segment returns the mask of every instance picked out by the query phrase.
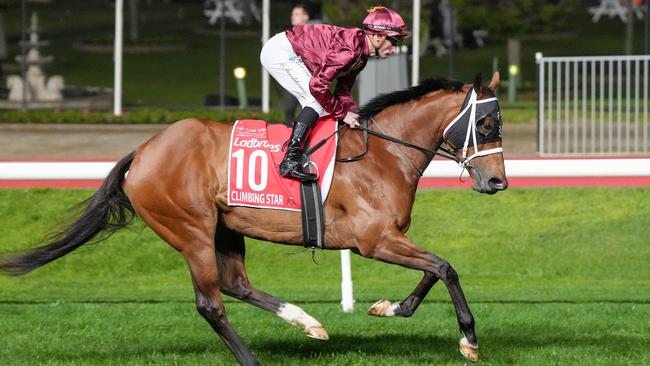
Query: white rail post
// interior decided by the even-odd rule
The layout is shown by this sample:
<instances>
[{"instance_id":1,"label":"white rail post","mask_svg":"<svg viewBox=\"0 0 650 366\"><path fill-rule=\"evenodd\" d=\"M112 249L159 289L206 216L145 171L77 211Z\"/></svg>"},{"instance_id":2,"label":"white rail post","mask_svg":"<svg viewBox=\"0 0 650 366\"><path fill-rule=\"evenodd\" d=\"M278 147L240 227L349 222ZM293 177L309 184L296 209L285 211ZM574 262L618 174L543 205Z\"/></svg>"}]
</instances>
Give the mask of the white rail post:
<instances>
[{"instance_id":1,"label":"white rail post","mask_svg":"<svg viewBox=\"0 0 650 366\"><path fill-rule=\"evenodd\" d=\"M540 52L535 52L535 60L538 66L538 110L538 150L537 148L539 154L544 154L544 134L545 130L544 119L544 100L545 78L545 67L543 58L543 54Z\"/></svg>"},{"instance_id":2,"label":"white rail post","mask_svg":"<svg viewBox=\"0 0 650 366\"><path fill-rule=\"evenodd\" d=\"M122 58L123 36L123 0L115 0L115 28L114 51L114 94L113 111L114 115L118 116L122 114Z\"/></svg>"},{"instance_id":3,"label":"white rail post","mask_svg":"<svg viewBox=\"0 0 650 366\"><path fill-rule=\"evenodd\" d=\"M413 31L412 44L413 42L412 51L412 66L411 85L414 86L418 84L419 80L419 64L420 42L420 0L413 0Z\"/></svg>"},{"instance_id":4,"label":"white rail post","mask_svg":"<svg viewBox=\"0 0 650 366\"><path fill-rule=\"evenodd\" d=\"M351 269L350 250L341 250L341 272L342 276L341 287L342 299L341 303L343 312L348 313L353 312L353 306L354 302L353 297L353 287L351 273Z\"/></svg>"},{"instance_id":5,"label":"white rail post","mask_svg":"<svg viewBox=\"0 0 650 366\"><path fill-rule=\"evenodd\" d=\"M270 84L269 75L267 71L262 67L262 110L264 113L268 113L270 108L270 97L269 92ZM263 0L263 17L262 44L266 43L270 36L270 0Z\"/></svg>"}]
</instances>

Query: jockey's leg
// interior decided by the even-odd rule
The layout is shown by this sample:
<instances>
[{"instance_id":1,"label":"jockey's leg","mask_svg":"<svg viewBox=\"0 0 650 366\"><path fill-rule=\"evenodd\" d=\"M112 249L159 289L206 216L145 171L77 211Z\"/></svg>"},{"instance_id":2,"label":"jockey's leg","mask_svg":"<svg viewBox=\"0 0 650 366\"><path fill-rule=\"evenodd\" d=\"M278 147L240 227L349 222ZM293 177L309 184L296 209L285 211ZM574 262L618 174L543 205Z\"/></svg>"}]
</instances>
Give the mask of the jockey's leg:
<instances>
[{"instance_id":1,"label":"jockey's leg","mask_svg":"<svg viewBox=\"0 0 650 366\"><path fill-rule=\"evenodd\" d=\"M289 176L304 181L309 181L314 180L318 177L312 173L304 171L301 163L303 152L303 148L304 142L313 126L320 116L312 107L304 107L296 119L284 158L280 164L279 171L282 176Z\"/></svg>"},{"instance_id":2,"label":"jockey's leg","mask_svg":"<svg viewBox=\"0 0 650 366\"><path fill-rule=\"evenodd\" d=\"M282 87L295 97L303 108L296 119L286 154L280 166L279 171L282 176L288 176L305 181L313 180L317 178L314 174L303 171L300 161L302 156L302 146L311 128L318 118L328 114L311 94L309 85L311 74L298 55L296 55L289 41L284 33L278 33L266 42L260 54L260 61L263 66Z\"/></svg>"}]
</instances>

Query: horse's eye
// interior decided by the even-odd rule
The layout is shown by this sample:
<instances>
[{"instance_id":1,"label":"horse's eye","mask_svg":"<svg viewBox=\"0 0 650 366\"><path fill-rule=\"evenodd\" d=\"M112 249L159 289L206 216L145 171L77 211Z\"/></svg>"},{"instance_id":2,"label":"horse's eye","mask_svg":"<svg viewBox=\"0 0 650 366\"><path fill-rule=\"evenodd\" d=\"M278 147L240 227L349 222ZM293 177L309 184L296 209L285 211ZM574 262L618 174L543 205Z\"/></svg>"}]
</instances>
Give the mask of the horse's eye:
<instances>
[{"instance_id":1,"label":"horse's eye","mask_svg":"<svg viewBox=\"0 0 650 366\"><path fill-rule=\"evenodd\" d=\"M494 129L495 127L495 123L493 119L489 117L486 117L477 124L477 131L483 135L487 135L491 133Z\"/></svg>"}]
</instances>

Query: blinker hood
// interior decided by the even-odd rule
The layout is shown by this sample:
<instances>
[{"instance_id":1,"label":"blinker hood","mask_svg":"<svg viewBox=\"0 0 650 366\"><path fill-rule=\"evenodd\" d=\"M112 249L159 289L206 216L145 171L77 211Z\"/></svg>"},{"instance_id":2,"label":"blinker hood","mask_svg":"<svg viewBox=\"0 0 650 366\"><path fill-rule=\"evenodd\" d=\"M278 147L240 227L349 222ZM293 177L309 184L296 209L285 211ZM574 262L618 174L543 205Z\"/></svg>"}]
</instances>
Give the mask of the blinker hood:
<instances>
[{"instance_id":1,"label":"blinker hood","mask_svg":"<svg viewBox=\"0 0 650 366\"><path fill-rule=\"evenodd\" d=\"M502 127L499 105L496 97L478 100L478 97L473 87L465 99L462 106L459 114L445 129L443 133L443 137L448 144L453 148L457 150L462 148L462 158L458 160L459 165L464 169L469 165L472 159L479 157L503 152L503 148L499 147L478 151L478 145L501 140L502 136ZM477 123L488 116L492 117L496 123L495 128L487 134L483 134L477 130ZM468 157L468 147L474 147L474 153Z\"/></svg>"},{"instance_id":2,"label":"blinker hood","mask_svg":"<svg viewBox=\"0 0 650 366\"><path fill-rule=\"evenodd\" d=\"M454 148L473 147L475 142L479 145L500 140L502 139L502 124L499 105L496 97L481 100L477 100L476 92L472 89L465 99L461 108L460 114L456 117L444 131L443 135L447 143ZM496 122L497 126L489 134L485 135L478 131L476 124L488 116L492 117Z\"/></svg>"}]
</instances>

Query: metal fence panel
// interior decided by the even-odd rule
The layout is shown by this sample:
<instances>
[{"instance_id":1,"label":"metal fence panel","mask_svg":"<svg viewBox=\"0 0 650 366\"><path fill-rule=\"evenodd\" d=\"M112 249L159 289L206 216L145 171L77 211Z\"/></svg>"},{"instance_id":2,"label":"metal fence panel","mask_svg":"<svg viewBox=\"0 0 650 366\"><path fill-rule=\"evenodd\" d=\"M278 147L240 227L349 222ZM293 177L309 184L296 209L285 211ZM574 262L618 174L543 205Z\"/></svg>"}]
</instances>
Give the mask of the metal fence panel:
<instances>
[{"instance_id":1,"label":"metal fence panel","mask_svg":"<svg viewBox=\"0 0 650 366\"><path fill-rule=\"evenodd\" d=\"M539 52L535 57L538 65L538 149L541 155L605 155L628 154L648 154L650 147L648 131L648 84L650 55L624 56L566 57L544 57Z\"/></svg>"}]
</instances>

